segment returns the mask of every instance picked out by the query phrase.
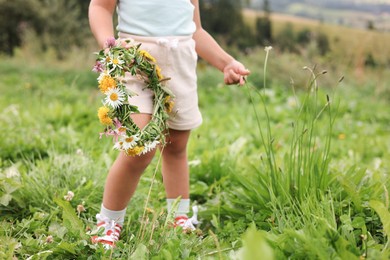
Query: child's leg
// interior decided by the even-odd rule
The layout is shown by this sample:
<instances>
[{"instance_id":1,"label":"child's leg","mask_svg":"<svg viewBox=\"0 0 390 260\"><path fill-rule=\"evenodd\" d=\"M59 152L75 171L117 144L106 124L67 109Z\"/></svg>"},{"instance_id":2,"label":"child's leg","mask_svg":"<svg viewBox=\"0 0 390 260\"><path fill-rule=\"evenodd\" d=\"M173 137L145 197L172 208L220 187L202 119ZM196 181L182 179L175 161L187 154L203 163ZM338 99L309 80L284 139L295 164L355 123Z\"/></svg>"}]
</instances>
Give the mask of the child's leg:
<instances>
[{"instance_id":1,"label":"child's leg","mask_svg":"<svg viewBox=\"0 0 390 260\"><path fill-rule=\"evenodd\" d=\"M144 155L138 156L128 156L124 153L120 153L109 172L105 186L103 198L103 205L107 210L117 211L125 209L128 203L135 191L142 174L153 158L155 151L152 151ZM141 129L150 121L151 116L148 114L135 114L131 116L133 120Z\"/></svg>"},{"instance_id":2,"label":"child's leg","mask_svg":"<svg viewBox=\"0 0 390 260\"><path fill-rule=\"evenodd\" d=\"M127 156L124 152L120 153L110 170L106 182L103 198L103 202L100 213L96 215L97 223L97 227L100 229L104 229L104 233L99 236L93 236L92 239L93 243L101 243L106 248L111 248L119 238L122 228L125 216L127 204L133 195L143 172L153 158L155 151L153 151L141 156ZM131 116L133 120L141 129L150 121L151 115L147 114L135 114Z\"/></svg>"},{"instance_id":3,"label":"child's leg","mask_svg":"<svg viewBox=\"0 0 390 260\"><path fill-rule=\"evenodd\" d=\"M168 142L163 150L162 157L162 167L163 181L165 186L167 198L177 199L179 196L183 199L189 199L189 169L187 159L187 145L188 139L190 135L190 130L182 131L169 129L169 133Z\"/></svg>"},{"instance_id":4,"label":"child's leg","mask_svg":"<svg viewBox=\"0 0 390 260\"><path fill-rule=\"evenodd\" d=\"M190 200L189 199L189 169L187 159L187 144L190 133L190 131L179 131L170 129L167 145L164 148L162 154L163 155L162 166L163 181L165 186L168 206L168 211L170 211L173 203L179 196L181 198L176 211L176 216L186 216L189 211Z\"/></svg>"}]
</instances>

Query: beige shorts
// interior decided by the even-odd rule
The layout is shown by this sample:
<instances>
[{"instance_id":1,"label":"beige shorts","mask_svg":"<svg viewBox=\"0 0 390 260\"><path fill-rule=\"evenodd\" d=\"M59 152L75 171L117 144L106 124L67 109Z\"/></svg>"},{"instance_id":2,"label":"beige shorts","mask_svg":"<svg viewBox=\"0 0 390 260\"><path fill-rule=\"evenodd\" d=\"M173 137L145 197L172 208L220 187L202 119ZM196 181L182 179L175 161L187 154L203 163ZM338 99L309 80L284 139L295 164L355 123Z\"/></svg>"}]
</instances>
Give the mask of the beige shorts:
<instances>
[{"instance_id":1,"label":"beige shorts","mask_svg":"<svg viewBox=\"0 0 390 260\"><path fill-rule=\"evenodd\" d=\"M147 50L157 61L157 63L161 70L163 76L170 79L165 83L175 96L173 109L168 120L168 127L177 130L190 130L199 126L202 122L202 117L198 106L197 83L196 69L197 61L197 55L195 51L195 43L191 36L148 37L119 33L119 39L132 39L136 44L141 43L140 49ZM146 89L143 81L127 73L126 78L126 87L138 94L128 99L131 104L136 105L141 113L152 114L153 108L153 91Z\"/></svg>"}]
</instances>

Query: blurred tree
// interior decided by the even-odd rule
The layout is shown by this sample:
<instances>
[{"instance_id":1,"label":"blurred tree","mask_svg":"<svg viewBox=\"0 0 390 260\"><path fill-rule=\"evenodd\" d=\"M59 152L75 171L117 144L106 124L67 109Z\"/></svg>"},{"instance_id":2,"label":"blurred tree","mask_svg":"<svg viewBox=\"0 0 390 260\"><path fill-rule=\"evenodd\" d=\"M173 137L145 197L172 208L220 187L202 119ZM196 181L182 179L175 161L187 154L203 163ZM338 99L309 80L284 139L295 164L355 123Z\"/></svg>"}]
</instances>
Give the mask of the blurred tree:
<instances>
[{"instance_id":1,"label":"blurred tree","mask_svg":"<svg viewBox=\"0 0 390 260\"><path fill-rule=\"evenodd\" d=\"M275 42L276 42L278 47L283 51L294 52L298 52L298 50L296 46L296 36L295 36L293 27L292 23L288 22L281 30L279 33L276 37Z\"/></svg>"},{"instance_id":2,"label":"blurred tree","mask_svg":"<svg viewBox=\"0 0 390 260\"><path fill-rule=\"evenodd\" d=\"M242 49L255 45L253 32L251 30L245 23L243 18L241 2L236 0L207 0L199 2L202 16L202 24L205 29L213 35L222 37L228 45L235 45Z\"/></svg>"},{"instance_id":3,"label":"blurred tree","mask_svg":"<svg viewBox=\"0 0 390 260\"><path fill-rule=\"evenodd\" d=\"M297 36L296 37L297 43L303 47L309 44L312 39L311 40L312 36L311 30L307 28L303 28L303 29L297 32Z\"/></svg>"},{"instance_id":4,"label":"blurred tree","mask_svg":"<svg viewBox=\"0 0 390 260\"><path fill-rule=\"evenodd\" d=\"M328 37L325 33L321 32L318 32L316 36L316 41L319 52L319 54L323 56L329 52L330 50L330 45Z\"/></svg>"},{"instance_id":5,"label":"blurred tree","mask_svg":"<svg viewBox=\"0 0 390 260\"><path fill-rule=\"evenodd\" d=\"M82 4L89 1L65 0L58 0L54 1L48 0L39 0L42 4L43 9L42 10L44 18L37 29L42 40L42 47L45 49L52 46L56 51L58 58L63 59L69 49L74 46L82 46L85 41L85 37L89 35L88 16L86 7Z\"/></svg>"},{"instance_id":6,"label":"blurred tree","mask_svg":"<svg viewBox=\"0 0 390 260\"><path fill-rule=\"evenodd\" d=\"M375 68L378 64L375 59L373 55L371 54L373 53L370 53L366 54L365 60L365 64L364 62L365 66L366 66L370 67Z\"/></svg>"},{"instance_id":7,"label":"blurred tree","mask_svg":"<svg viewBox=\"0 0 390 260\"><path fill-rule=\"evenodd\" d=\"M257 17L256 22L256 41L257 43L265 46L266 45L270 45L272 42L272 23L270 18L271 12L269 2L268 0L264 0L263 5L263 15L259 17Z\"/></svg>"},{"instance_id":8,"label":"blurred tree","mask_svg":"<svg viewBox=\"0 0 390 260\"><path fill-rule=\"evenodd\" d=\"M0 0L0 52L6 53L12 55L15 47L19 47L22 43L24 32L28 29L34 30L38 36L43 49L53 47L56 51L59 58L63 58L67 50L73 46L83 44L85 37L89 33L87 9L88 11L89 0L31 0L27 1L21 0Z\"/></svg>"},{"instance_id":9,"label":"blurred tree","mask_svg":"<svg viewBox=\"0 0 390 260\"><path fill-rule=\"evenodd\" d=\"M14 48L20 46L22 42L23 33L26 28L29 24L36 24L39 19L40 21L39 9L40 11L40 6L39 2L35 1L13 0L12 1L6 0L0 0L0 51L9 55L13 55Z\"/></svg>"},{"instance_id":10,"label":"blurred tree","mask_svg":"<svg viewBox=\"0 0 390 260\"><path fill-rule=\"evenodd\" d=\"M375 26L374 21L370 20L368 20L367 23L366 28L369 30L375 30Z\"/></svg>"},{"instance_id":11,"label":"blurred tree","mask_svg":"<svg viewBox=\"0 0 390 260\"><path fill-rule=\"evenodd\" d=\"M202 17L202 22L204 27L209 31L213 33L226 34L231 32L236 27L240 27L243 23L242 11L240 1L234 0L208 0L204 1L200 1L200 6Z\"/></svg>"}]
</instances>

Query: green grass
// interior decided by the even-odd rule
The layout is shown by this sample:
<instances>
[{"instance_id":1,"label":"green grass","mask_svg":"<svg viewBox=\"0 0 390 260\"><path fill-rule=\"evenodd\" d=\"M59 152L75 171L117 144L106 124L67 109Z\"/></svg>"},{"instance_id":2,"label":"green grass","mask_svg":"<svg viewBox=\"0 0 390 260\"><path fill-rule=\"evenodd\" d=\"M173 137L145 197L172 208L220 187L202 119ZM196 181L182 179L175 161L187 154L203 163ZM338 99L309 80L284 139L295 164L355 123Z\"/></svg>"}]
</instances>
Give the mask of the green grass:
<instances>
[{"instance_id":1,"label":"green grass","mask_svg":"<svg viewBox=\"0 0 390 260\"><path fill-rule=\"evenodd\" d=\"M69 66L52 66L44 62L24 63L19 59L2 59L0 66L2 73L0 80L0 229L0 258L61 259L258 259L259 255L267 259L358 259L363 256L369 259L387 259L390 255L389 242L389 199L390 117L387 111L389 90L387 86L376 84L381 76L374 71L358 85L349 69L345 71L346 80L338 84L341 73L338 67L327 68L320 64L314 75L321 74L314 82L312 73L300 68L307 66L305 58L287 54L270 53L266 76L263 71L265 52L261 49L243 60L253 72L246 87L221 86L222 75L213 68L199 64L199 85L200 105L204 119L204 124L193 132L189 145L189 157L191 173L191 199L199 205L201 222L198 233L186 234L168 227L171 217L166 214L163 185L160 173L154 178L158 155L146 172L129 207L121 241L113 252L105 252L102 247L91 244L87 232L94 225L94 216L99 211L105 176L116 155L110 139L99 140L100 127L96 115L100 100L96 85L96 77L87 65L77 70ZM146 198L151 187L147 217L142 219ZM63 200L68 191L73 191L76 196L70 201ZM86 212L77 212L77 205L84 205ZM328 73L322 76L321 69L327 69ZM294 85L290 85L290 77L294 79Z\"/></svg>"}]
</instances>

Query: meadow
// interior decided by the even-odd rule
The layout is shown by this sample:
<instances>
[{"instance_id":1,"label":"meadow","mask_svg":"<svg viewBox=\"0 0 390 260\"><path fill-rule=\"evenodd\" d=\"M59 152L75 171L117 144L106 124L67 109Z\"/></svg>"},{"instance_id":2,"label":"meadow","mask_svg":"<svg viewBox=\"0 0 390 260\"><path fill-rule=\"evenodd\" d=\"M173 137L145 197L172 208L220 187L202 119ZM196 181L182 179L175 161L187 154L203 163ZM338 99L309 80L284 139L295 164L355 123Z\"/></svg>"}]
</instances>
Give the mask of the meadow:
<instances>
[{"instance_id":1,"label":"meadow","mask_svg":"<svg viewBox=\"0 0 390 260\"><path fill-rule=\"evenodd\" d=\"M102 100L97 88L96 75L91 70L93 56L89 53L72 53L67 61L54 61L49 54L40 56L28 56L29 50L22 50L13 58L2 57L0 63L0 259L390 259L389 171L390 165L390 115L388 111L390 92L385 69L363 69L338 65L339 60L321 59L258 49L240 58L253 71L244 87L223 86L220 72L199 61L199 85L200 105L204 120L203 125L193 131L188 149L191 174L191 199L200 209L198 231L188 234L170 227L173 217L166 214L165 197L159 166L159 153L144 175L135 196L129 205L122 238L114 250L105 251L101 246L91 244L89 233L93 232L94 218L100 207L105 176L116 155L109 138L99 140L99 133L102 129L95 114ZM66 196L70 190L75 195L71 198Z\"/></svg>"}]
</instances>

